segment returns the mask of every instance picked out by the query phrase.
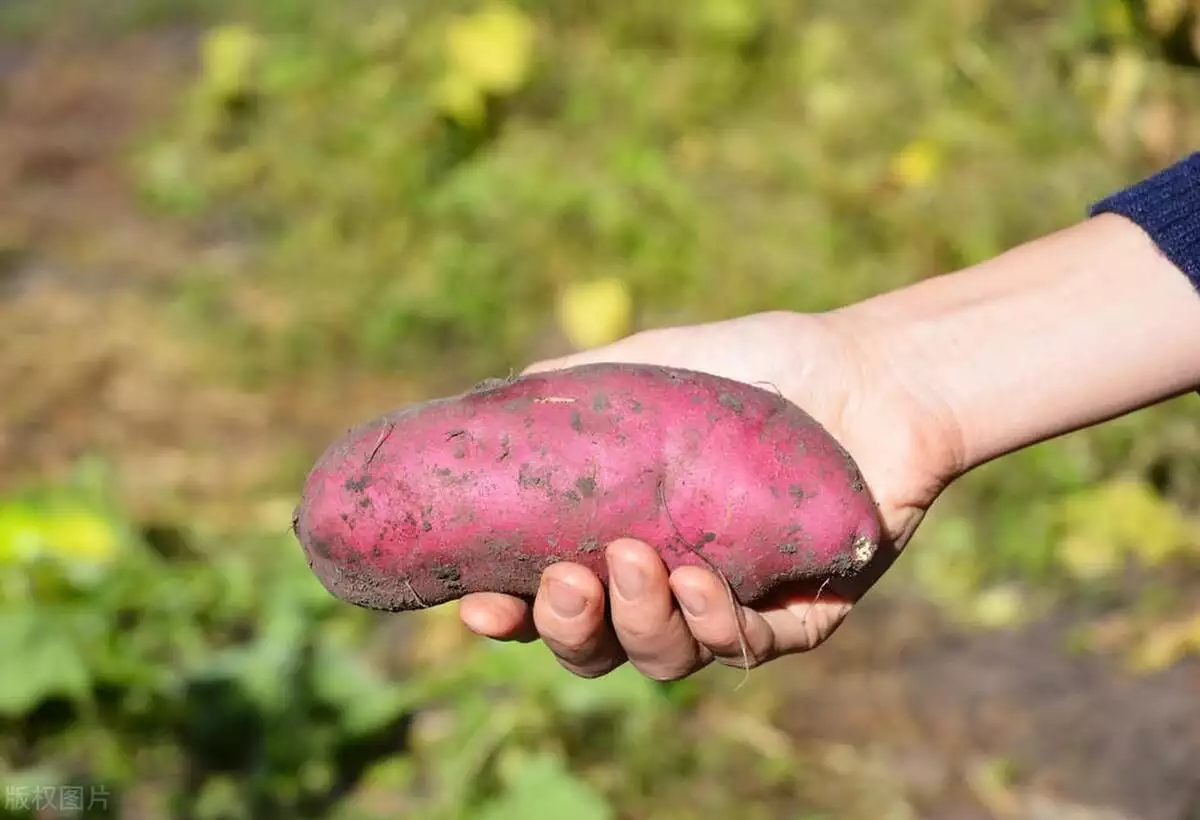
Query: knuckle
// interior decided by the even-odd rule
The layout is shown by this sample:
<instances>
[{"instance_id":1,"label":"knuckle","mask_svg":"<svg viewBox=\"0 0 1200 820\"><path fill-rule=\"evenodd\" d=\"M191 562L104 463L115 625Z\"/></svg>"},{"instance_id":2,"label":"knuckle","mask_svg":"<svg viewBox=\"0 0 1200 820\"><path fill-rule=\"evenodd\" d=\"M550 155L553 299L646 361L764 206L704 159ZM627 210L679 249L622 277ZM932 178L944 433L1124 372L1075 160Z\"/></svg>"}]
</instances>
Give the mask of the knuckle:
<instances>
[{"instance_id":1,"label":"knuckle","mask_svg":"<svg viewBox=\"0 0 1200 820\"><path fill-rule=\"evenodd\" d=\"M700 639L716 656L730 656L735 655L740 659L742 651L742 646L737 629L731 625L726 625L714 629Z\"/></svg>"},{"instance_id":2,"label":"knuckle","mask_svg":"<svg viewBox=\"0 0 1200 820\"><path fill-rule=\"evenodd\" d=\"M663 639L662 624L647 622L640 622L635 619L622 619L615 625L621 637L622 643L629 644L640 644L657 643Z\"/></svg>"},{"instance_id":3,"label":"knuckle","mask_svg":"<svg viewBox=\"0 0 1200 820\"><path fill-rule=\"evenodd\" d=\"M655 608L643 606L616 605L615 601L612 610L612 621L614 628L621 638L622 642L653 643L662 640L670 628L670 620Z\"/></svg>"},{"instance_id":4,"label":"knuckle","mask_svg":"<svg viewBox=\"0 0 1200 820\"><path fill-rule=\"evenodd\" d=\"M551 643L555 654L566 657L574 661L585 660L595 646L595 642L590 635L582 634L573 634L552 639L547 643Z\"/></svg>"},{"instance_id":5,"label":"knuckle","mask_svg":"<svg viewBox=\"0 0 1200 820\"><path fill-rule=\"evenodd\" d=\"M657 645L671 642L679 631L687 631L682 621L675 618L665 603L652 601L637 605L621 604L614 601L612 608L612 622L623 643L633 643L643 645Z\"/></svg>"}]
</instances>

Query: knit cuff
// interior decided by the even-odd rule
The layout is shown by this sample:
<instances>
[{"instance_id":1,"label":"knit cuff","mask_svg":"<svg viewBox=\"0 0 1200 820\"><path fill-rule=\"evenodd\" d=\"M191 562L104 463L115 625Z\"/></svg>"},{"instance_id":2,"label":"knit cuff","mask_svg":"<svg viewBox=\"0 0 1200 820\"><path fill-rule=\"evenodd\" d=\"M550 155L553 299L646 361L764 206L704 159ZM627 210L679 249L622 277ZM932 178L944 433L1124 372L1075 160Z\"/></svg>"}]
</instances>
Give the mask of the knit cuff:
<instances>
[{"instance_id":1,"label":"knit cuff","mask_svg":"<svg viewBox=\"0 0 1200 820\"><path fill-rule=\"evenodd\" d=\"M1089 212L1092 217L1106 212L1122 216L1140 226L1151 238L1163 254L1184 273L1200 293L1200 151L1161 171L1092 205Z\"/></svg>"}]
</instances>

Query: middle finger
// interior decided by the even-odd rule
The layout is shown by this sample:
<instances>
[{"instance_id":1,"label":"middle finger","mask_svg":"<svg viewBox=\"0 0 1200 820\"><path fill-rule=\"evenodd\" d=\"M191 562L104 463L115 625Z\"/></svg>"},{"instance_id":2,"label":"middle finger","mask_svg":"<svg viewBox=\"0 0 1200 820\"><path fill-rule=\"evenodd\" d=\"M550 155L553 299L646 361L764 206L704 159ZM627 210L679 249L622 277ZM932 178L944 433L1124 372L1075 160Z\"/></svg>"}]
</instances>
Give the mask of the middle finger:
<instances>
[{"instance_id":1,"label":"middle finger","mask_svg":"<svg viewBox=\"0 0 1200 820\"><path fill-rule=\"evenodd\" d=\"M668 572L661 558L654 549L641 542L624 539L611 543L606 551L609 573L611 620L616 634L631 664L649 678L662 681L675 680L692 673L702 666L706 660L676 603L670 588Z\"/></svg>"}]
</instances>

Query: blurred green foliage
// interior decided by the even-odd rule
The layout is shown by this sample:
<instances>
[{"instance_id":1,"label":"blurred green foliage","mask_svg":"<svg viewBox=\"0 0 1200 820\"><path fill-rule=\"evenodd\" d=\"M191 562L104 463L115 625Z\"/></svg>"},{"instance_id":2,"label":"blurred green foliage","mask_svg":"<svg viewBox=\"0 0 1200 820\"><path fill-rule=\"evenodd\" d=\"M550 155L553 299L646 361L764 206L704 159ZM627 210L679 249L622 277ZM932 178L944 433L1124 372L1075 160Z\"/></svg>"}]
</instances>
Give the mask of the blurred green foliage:
<instances>
[{"instance_id":1,"label":"blurred green foliage","mask_svg":"<svg viewBox=\"0 0 1200 820\"><path fill-rule=\"evenodd\" d=\"M0 654L0 772L10 816L23 817L20 797L55 783L104 791L107 798L86 816L125 816L136 805L156 816L188 818L330 817L527 818L615 818L615 804L638 810L679 779L728 778L727 759L709 757L679 726L696 708L696 683L655 684L628 668L598 683L567 676L542 647L469 644L440 654L433 665L412 667L394 647L419 638L417 632L397 642L370 612L345 606L324 592L287 533L242 533L235 541L125 521L108 495L105 471L86 464L76 485L37 489L9 499L0 510Z\"/></svg>"},{"instance_id":2,"label":"blurred green foliage","mask_svg":"<svg viewBox=\"0 0 1200 820\"><path fill-rule=\"evenodd\" d=\"M1093 199L1158 167L1180 149L1189 126L1183 101L1200 88L1175 40L1195 21L1187 4L1112 0L1065 3L946 0L889 4L883 26L878 3L707 0L683 10L628 1L597 8L582 2L350 4L310 7L311 15L249 14L209 33L200 76L175 130L146 153L145 191L159 203L222 216L258 242L241 286L199 270L183 298L190 312L227 329L250 376L276 380L298 370L380 367L407 374L505 372L529 359L548 335L578 339L583 328L553 326L553 317L609 314L602 287L625 286L606 300L631 298L636 326L717 318L763 309L822 310L976 262L1080 218ZM1195 428L1175 406L1042 446L979 471L929 527L916 572L950 601L1011 580L1096 580L1084 564L1116 568L1125 547L1078 510L1120 509L1173 542L1195 545L1173 502L1195 503L1195 437L1165 438L1152 424ZM1157 479L1130 470L1130 460L1158 443ZM1167 547L1141 536L1128 548L1158 557Z\"/></svg>"},{"instance_id":3,"label":"blurred green foliage","mask_svg":"<svg viewBox=\"0 0 1200 820\"><path fill-rule=\"evenodd\" d=\"M889 24L879 25L877 3L707 0L684 11L626 0L597 9L582 3L355 2L305 5L306 14L282 14L272 3L210 33L198 82L175 130L146 153L143 179L152 201L192 211L208 205L227 229L261 241L240 289L199 270L186 299L209 324L222 317L248 368L264 379L318 366L360 367L364 362L419 372L449 364L475 371L507 371L540 338L555 295L572 283L616 275L631 288L641 323L718 317L774 307L823 310L923 276L969 264L1079 216L1089 198L1118 184L1136 162L1137 146L1105 153L1094 124L1115 70L1082 50L1098 29L1087 2L1072 14L1040 3L906 2L888 5Z\"/></svg>"},{"instance_id":4,"label":"blurred green foliage","mask_svg":"<svg viewBox=\"0 0 1200 820\"><path fill-rule=\"evenodd\" d=\"M228 350L240 376L265 386L309 372L373 370L432 385L510 371L550 344L598 338L609 329L560 327L565 317L603 313L613 328L705 320L765 309L823 310L977 261L1080 218L1091 200L1164 164L1200 131L1182 101L1197 93L1192 5L1161 0L895 0L708 0L682 5L615 0L261 2L144 0L89 11L122 26L182 15L208 19L196 77L174 119L151 134L135 165L146 201L250 251L230 270L227 256L188 273L175 304L201 343ZM85 471L79 486L46 488L0 505L0 757L8 783L102 783L128 802L148 791L174 802L149 812L190 818L407 816L461 818L777 816L778 805L798 805L805 773L796 762L714 741L702 683L657 686L626 670L596 683L563 674L541 648L457 643L415 665L393 646L441 641L437 612L398 619L411 633L389 639L397 623L339 605L316 584L287 533L212 533L125 520L100 475ZM954 614L998 627L1035 614L1047 600L1082 605L1098 616L1084 646L1116 645L1148 669L1200 648L1200 628L1179 579L1195 581L1200 501L1200 432L1192 396L987 465L946 494L889 583L913 582ZM31 4L8 7L6 25L34 26ZM1127 584L1147 570L1157 572L1131 600Z\"/></svg>"}]
</instances>

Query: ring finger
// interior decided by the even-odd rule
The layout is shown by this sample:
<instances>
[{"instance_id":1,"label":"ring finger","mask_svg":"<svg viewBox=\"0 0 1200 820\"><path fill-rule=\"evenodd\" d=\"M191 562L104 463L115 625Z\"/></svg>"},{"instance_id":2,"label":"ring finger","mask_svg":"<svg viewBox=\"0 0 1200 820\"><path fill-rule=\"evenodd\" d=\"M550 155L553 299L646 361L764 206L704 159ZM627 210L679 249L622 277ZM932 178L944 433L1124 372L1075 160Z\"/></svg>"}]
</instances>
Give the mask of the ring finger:
<instances>
[{"instance_id":1,"label":"ring finger","mask_svg":"<svg viewBox=\"0 0 1200 820\"><path fill-rule=\"evenodd\" d=\"M611 618L615 632L631 663L646 676L659 681L677 680L704 666L709 659L694 638L672 595L667 570L660 557L654 549L640 542L624 539L611 543L606 552L609 574Z\"/></svg>"}]
</instances>

